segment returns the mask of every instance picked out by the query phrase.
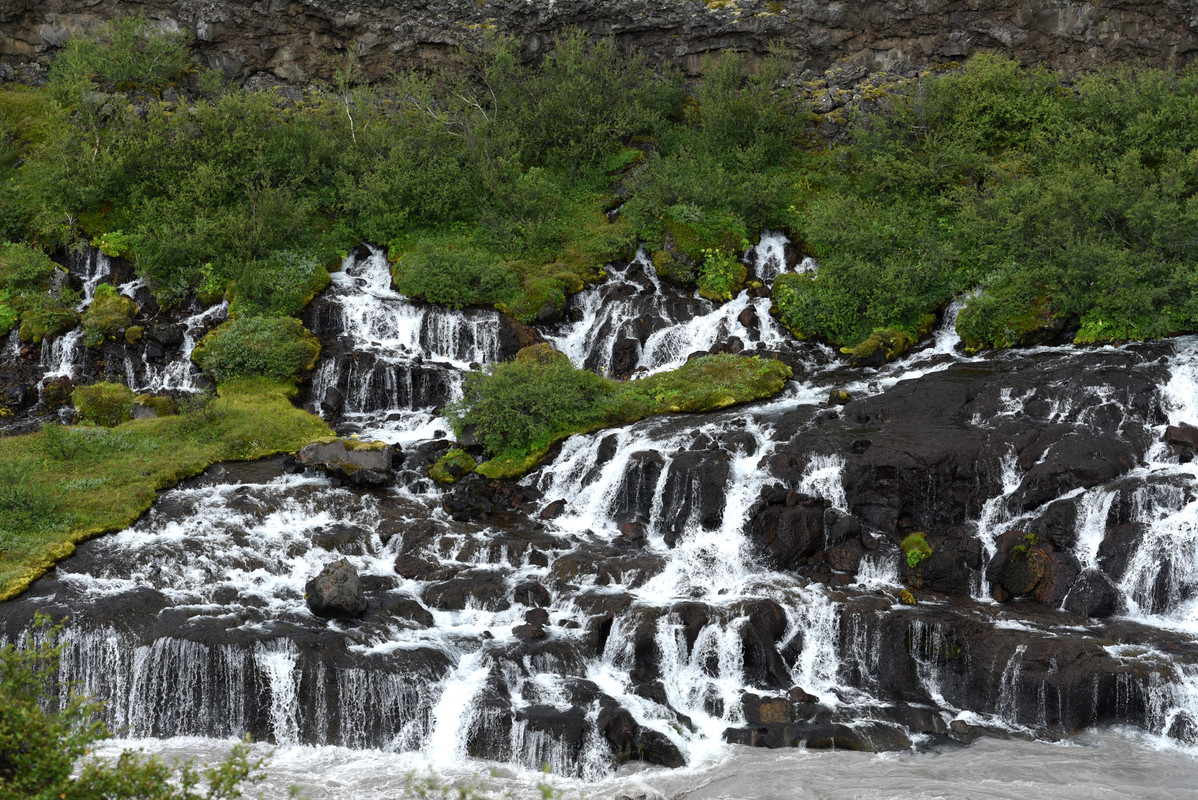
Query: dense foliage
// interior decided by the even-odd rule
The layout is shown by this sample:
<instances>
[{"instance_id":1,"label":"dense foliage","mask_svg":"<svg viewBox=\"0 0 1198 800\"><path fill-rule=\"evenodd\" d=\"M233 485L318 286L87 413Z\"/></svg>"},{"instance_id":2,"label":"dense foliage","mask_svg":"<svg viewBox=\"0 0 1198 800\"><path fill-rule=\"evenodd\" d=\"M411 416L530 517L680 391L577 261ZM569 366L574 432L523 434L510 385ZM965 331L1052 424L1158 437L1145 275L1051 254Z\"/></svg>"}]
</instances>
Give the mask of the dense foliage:
<instances>
[{"instance_id":1,"label":"dense foliage","mask_svg":"<svg viewBox=\"0 0 1198 800\"><path fill-rule=\"evenodd\" d=\"M0 89L0 237L46 249L86 240L132 261L162 303L230 296L234 318L294 316L328 280L326 269L361 239L388 246L402 292L448 306L493 305L526 321L554 318L569 294L601 276L604 264L645 242L659 274L721 300L736 294L745 279L737 257L763 228L783 228L821 261L818 275L779 281L774 298L783 321L796 333L852 347L881 329L917 338L927 319L954 298L969 296L958 327L970 346L1005 346L1071 336L1082 342L1159 336L1198 328L1194 295L1198 216L1198 74L1121 68L1073 78L991 56L874 90L848 126L848 144L817 147L802 87L787 82L793 67L780 52L761 59L725 54L691 88L674 72L577 32L564 32L538 63L523 62L517 44L498 39L429 74L408 71L376 85L357 84L351 60L331 84L301 92L244 92L192 63L183 37L134 17L67 44L53 65L48 89ZM11 249L0 252L0 324L33 342L75 323L72 297L49 287L46 269L33 268L23 289L4 270Z\"/></svg>"},{"instance_id":2,"label":"dense foliage","mask_svg":"<svg viewBox=\"0 0 1198 800\"><path fill-rule=\"evenodd\" d=\"M1079 341L1149 338L1198 328L1193 292L1198 256L1198 70L1178 75L1126 68L1106 70L1067 84L1060 74L992 57L979 57L963 70L925 77L853 127L853 144L822 159L817 176L819 191L806 198L800 230L821 263L818 278L785 282L774 295L786 322L799 331L848 346L876 329L894 327L915 335L923 317L959 294L973 292L959 319L958 329L970 346L1006 346L1046 341L1068 331Z\"/></svg>"},{"instance_id":3,"label":"dense foliage","mask_svg":"<svg viewBox=\"0 0 1198 800\"><path fill-rule=\"evenodd\" d=\"M265 376L272 379L295 381L314 368L321 349L320 342L295 319L263 316L233 318L209 333L195 348L192 359L219 382L239 377Z\"/></svg>"},{"instance_id":4,"label":"dense foliage","mask_svg":"<svg viewBox=\"0 0 1198 800\"><path fill-rule=\"evenodd\" d=\"M60 640L61 626L50 627L44 618L38 618L36 631L21 643L0 645L0 800L82 800L136 798L140 800L214 800L240 797L244 788L262 780L264 760L250 758L248 745L238 745L224 762L199 768L189 762L175 768L157 759L126 750L114 763L85 758L92 745L110 735L97 719L100 704L76 692L58 692L55 674L65 643Z\"/></svg>"}]
</instances>

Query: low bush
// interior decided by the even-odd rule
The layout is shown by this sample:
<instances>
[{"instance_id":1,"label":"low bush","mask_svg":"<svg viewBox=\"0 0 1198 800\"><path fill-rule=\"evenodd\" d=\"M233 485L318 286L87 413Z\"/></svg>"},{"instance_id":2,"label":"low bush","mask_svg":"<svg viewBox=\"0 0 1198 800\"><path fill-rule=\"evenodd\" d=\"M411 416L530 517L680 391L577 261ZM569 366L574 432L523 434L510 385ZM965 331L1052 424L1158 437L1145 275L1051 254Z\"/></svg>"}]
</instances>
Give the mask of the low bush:
<instances>
[{"instance_id":1,"label":"low bush","mask_svg":"<svg viewBox=\"0 0 1198 800\"><path fill-rule=\"evenodd\" d=\"M290 251L275 252L264 260L247 264L235 282L230 314L234 316L289 316L297 314L321 291L330 284L329 272L314 256Z\"/></svg>"},{"instance_id":2,"label":"low bush","mask_svg":"<svg viewBox=\"0 0 1198 800\"><path fill-rule=\"evenodd\" d=\"M924 532L914 532L905 537L900 544L900 549L903 554L908 566L913 569L917 567L925 560L932 555L932 549L926 540Z\"/></svg>"},{"instance_id":3,"label":"low bush","mask_svg":"<svg viewBox=\"0 0 1198 800\"><path fill-rule=\"evenodd\" d=\"M469 247L446 247L422 240L411 250L403 254L393 269L395 284L400 292L410 297L446 305L458 309L473 305L493 305L511 300L519 289L519 280L516 274L490 253Z\"/></svg>"},{"instance_id":4,"label":"low bush","mask_svg":"<svg viewBox=\"0 0 1198 800\"><path fill-rule=\"evenodd\" d=\"M22 341L39 344L46 338L56 336L72 329L80 322L80 316L68 302L48 294L25 295L22 301L24 306L20 319L19 335Z\"/></svg>"},{"instance_id":5,"label":"low bush","mask_svg":"<svg viewBox=\"0 0 1198 800\"><path fill-rule=\"evenodd\" d=\"M252 316L237 318L224 323L204 337L193 351L192 358L204 371L221 383L232 378L261 376L286 381L296 381L313 369L320 353L320 343L298 320L287 318Z\"/></svg>"},{"instance_id":6,"label":"low bush","mask_svg":"<svg viewBox=\"0 0 1198 800\"><path fill-rule=\"evenodd\" d=\"M188 66L190 59L187 37L181 30L162 27L140 16L128 16L106 23L87 37L74 37L66 43L51 65L49 83L51 91L64 106L74 105L80 101L87 90L96 85L109 90L120 88L161 88L179 77Z\"/></svg>"},{"instance_id":7,"label":"low bush","mask_svg":"<svg viewBox=\"0 0 1198 800\"><path fill-rule=\"evenodd\" d=\"M72 393L72 401L83 420L106 427L112 427L129 420L134 400L134 392L122 383L100 382L91 385L76 387Z\"/></svg>"}]
</instances>

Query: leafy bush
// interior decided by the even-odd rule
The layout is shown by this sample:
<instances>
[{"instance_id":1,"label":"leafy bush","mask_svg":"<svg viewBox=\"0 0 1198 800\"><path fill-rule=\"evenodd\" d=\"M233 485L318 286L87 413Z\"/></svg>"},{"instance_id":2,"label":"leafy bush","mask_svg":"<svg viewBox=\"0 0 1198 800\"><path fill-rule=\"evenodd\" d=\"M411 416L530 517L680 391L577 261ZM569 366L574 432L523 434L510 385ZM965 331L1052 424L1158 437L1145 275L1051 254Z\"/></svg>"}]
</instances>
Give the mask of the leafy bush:
<instances>
[{"instance_id":1,"label":"leafy bush","mask_svg":"<svg viewBox=\"0 0 1198 800\"><path fill-rule=\"evenodd\" d=\"M246 264L236 282L233 302L229 313L236 315L290 316L298 313L321 291L329 285L330 277L326 268L311 255L285 251L275 253L263 260Z\"/></svg>"},{"instance_id":2,"label":"leafy bush","mask_svg":"<svg viewBox=\"0 0 1198 800\"><path fill-rule=\"evenodd\" d=\"M490 253L470 248L439 247L423 239L414 249L404 254L394 268L395 285L400 292L410 297L447 305L457 309L472 305L491 305L509 300L519 289L518 277Z\"/></svg>"},{"instance_id":3,"label":"leafy bush","mask_svg":"<svg viewBox=\"0 0 1198 800\"><path fill-rule=\"evenodd\" d=\"M6 337L12 329L16 326L19 319L19 313L8 305L0 304L0 337Z\"/></svg>"},{"instance_id":4,"label":"leafy bush","mask_svg":"<svg viewBox=\"0 0 1198 800\"><path fill-rule=\"evenodd\" d=\"M612 385L600 376L574 368L567 357L546 345L535 345L521 349L514 360L484 366L481 371L469 373L464 380L462 398L446 407L445 411L459 437L468 428L473 428L476 440L492 456L521 453L546 443L562 430L589 423L602 413L601 401L612 392Z\"/></svg>"},{"instance_id":5,"label":"leafy bush","mask_svg":"<svg viewBox=\"0 0 1198 800\"><path fill-rule=\"evenodd\" d=\"M909 567L915 569L925 560L932 555L932 549L922 532L914 532L905 537L900 544L900 548Z\"/></svg>"},{"instance_id":6,"label":"leafy bush","mask_svg":"<svg viewBox=\"0 0 1198 800\"><path fill-rule=\"evenodd\" d=\"M13 292L19 292L31 290L43 290L49 287L51 278L56 268L55 264L44 252L22 244L0 243L0 290L9 290Z\"/></svg>"},{"instance_id":7,"label":"leafy bush","mask_svg":"<svg viewBox=\"0 0 1198 800\"><path fill-rule=\"evenodd\" d=\"M193 352L192 358L203 370L222 382L235 377L262 376L279 380L296 381L313 368L320 353L320 343L297 319L252 316L237 318L224 323L204 337Z\"/></svg>"},{"instance_id":8,"label":"leafy bush","mask_svg":"<svg viewBox=\"0 0 1198 800\"><path fill-rule=\"evenodd\" d=\"M84 420L106 427L112 427L130 419L134 396L133 391L123 384L106 382L99 382L92 385L76 387L72 393L72 402Z\"/></svg>"},{"instance_id":9,"label":"leafy bush","mask_svg":"<svg viewBox=\"0 0 1198 800\"><path fill-rule=\"evenodd\" d=\"M701 296L714 301L726 301L741 290L747 277L747 270L734 253L718 250L707 250L702 264L699 268L697 282L698 289Z\"/></svg>"},{"instance_id":10,"label":"leafy bush","mask_svg":"<svg viewBox=\"0 0 1198 800\"><path fill-rule=\"evenodd\" d=\"M122 294L111 284L100 284L96 290L91 303L82 316L82 323L85 344L90 347L98 346L107 338L117 338L128 327L138 310L136 303Z\"/></svg>"},{"instance_id":11,"label":"leafy bush","mask_svg":"<svg viewBox=\"0 0 1198 800\"><path fill-rule=\"evenodd\" d=\"M190 55L185 34L156 25L143 17L129 16L106 23L89 37L73 37L57 55L50 68L49 83L51 91L63 105L75 105L87 89L96 84L107 89L140 87L161 88L177 78L188 66Z\"/></svg>"}]
</instances>

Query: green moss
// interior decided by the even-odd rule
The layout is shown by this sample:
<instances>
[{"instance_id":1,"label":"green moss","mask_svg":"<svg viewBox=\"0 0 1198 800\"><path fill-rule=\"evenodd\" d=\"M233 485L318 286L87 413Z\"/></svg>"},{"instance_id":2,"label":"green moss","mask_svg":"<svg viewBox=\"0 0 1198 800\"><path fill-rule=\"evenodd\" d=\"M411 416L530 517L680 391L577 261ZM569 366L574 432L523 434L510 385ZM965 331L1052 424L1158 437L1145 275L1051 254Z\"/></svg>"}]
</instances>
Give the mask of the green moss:
<instances>
[{"instance_id":1,"label":"green moss","mask_svg":"<svg viewBox=\"0 0 1198 800\"><path fill-rule=\"evenodd\" d=\"M179 407L177 401L172 397L168 395L143 395L136 396L134 404L153 410L158 417L165 417L175 415L179 413Z\"/></svg>"},{"instance_id":2,"label":"green moss","mask_svg":"<svg viewBox=\"0 0 1198 800\"><path fill-rule=\"evenodd\" d=\"M849 352L851 363L855 366L876 366L894 359L906 352L914 342L911 336L900 330L891 328L875 331L868 337Z\"/></svg>"},{"instance_id":3,"label":"green moss","mask_svg":"<svg viewBox=\"0 0 1198 800\"><path fill-rule=\"evenodd\" d=\"M57 561L71 554L78 542L99 534L126 528L151 506L158 492L196 474L217 461L260 458L282 452L294 452L312 439L331 433L324 421L293 406L294 387L263 379L229 381L219 387L219 397L182 415L125 422L113 428L61 428L50 435L72 439L48 458L45 441L48 431L25 435L0 437L0 465L19 478L21 495L40 500L32 505L0 502L0 601L16 596ZM11 484L0 474L0 487Z\"/></svg>"},{"instance_id":4,"label":"green moss","mask_svg":"<svg viewBox=\"0 0 1198 800\"><path fill-rule=\"evenodd\" d=\"M107 338L115 339L125 332L138 310L136 303L122 294L111 284L101 284L96 290L91 303L82 316L85 346L93 347L98 346Z\"/></svg>"},{"instance_id":5,"label":"green moss","mask_svg":"<svg viewBox=\"0 0 1198 800\"><path fill-rule=\"evenodd\" d=\"M451 484L460 478L474 471L477 465L474 459L466 452L457 448L448 451L431 466L429 472L430 477L441 484Z\"/></svg>"},{"instance_id":6,"label":"green moss","mask_svg":"<svg viewBox=\"0 0 1198 800\"><path fill-rule=\"evenodd\" d=\"M131 344L135 344L143 340L144 334L144 327L137 325L131 325L125 329L125 341Z\"/></svg>"},{"instance_id":7,"label":"green moss","mask_svg":"<svg viewBox=\"0 0 1198 800\"><path fill-rule=\"evenodd\" d=\"M932 549L926 540L924 533L920 532L914 532L905 537L900 544L900 548L905 557L907 563L910 568L915 569L925 560L932 555Z\"/></svg>"},{"instance_id":8,"label":"green moss","mask_svg":"<svg viewBox=\"0 0 1198 800\"><path fill-rule=\"evenodd\" d=\"M79 323L80 317L74 309L53 297L46 295L40 295L28 300L26 307L22 310L19 334L22 341L39 344L46 338L59 335L73 328Z\"/></svg>"},{"instance_id":9,"label":"green moss","mask_svg":"<svg viewBox=\"0 0 1198 800\"><path fill-rule=\"evenodd\" d=\"M72 401L83 420L106 427L112 427L129 420L134 400L134 392L122 383L99 382L91 385L76 387L72 393Z\"/></svg>"}]
</instances>

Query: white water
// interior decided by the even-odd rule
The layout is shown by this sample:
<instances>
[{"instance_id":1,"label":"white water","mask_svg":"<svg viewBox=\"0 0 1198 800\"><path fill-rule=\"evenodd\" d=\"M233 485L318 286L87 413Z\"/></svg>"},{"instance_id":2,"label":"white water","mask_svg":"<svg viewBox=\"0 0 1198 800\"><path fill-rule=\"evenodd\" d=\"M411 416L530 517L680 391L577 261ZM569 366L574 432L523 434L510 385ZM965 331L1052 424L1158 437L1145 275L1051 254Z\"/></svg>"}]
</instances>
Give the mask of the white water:
<instances>
[{"instance_id":1,"label":"white water","mask_svg":"<svg viewBox=\"0 0 1198 800\"><path fill-rule=\"evenodd\" d=\"M775 420L782 412L823 402L836 364L821 367L814 363L780 399L682 424L669 417L568 440L552 466L529 479L549 500L565 499L565 513L545 526L562 544L551 556L616 539L626 505L646 508L647 560L601 582L599 574L571 576L584 591L628 595L631 609L617 616L603 651L578 668L507 656L524 608L469 603L462 610L431 610L435 625L332 623L328 629L345 637L356 667L324 667L285 638L289 629L314 624L303 599L304 583L335 555L312 543L324 530L347 526L365 532L344 555L368 578L391 578L402 535L383 543L383 521L399 521L402 531L432 523L438 533L416 553L442 567L484 566L501 571L506 588L532 578L551 585L554 567L491 549L499 528L450 526L436 501L396 489L370 496L332 488L320 477L289 477L251 485L179 489L137 526L96 543L105 566L88 574L61 569L57 581L98 601L150 586L188 616L263 639L250 650L167 637L145 646L111 628L79 634L67 670L108 700L118 724L137 736L201 730L237 735L254 715L246 702L265 704L270 738L285 745L285 757L324 763L325 782L368 795L396 764L427 764L452 777L475 764L467 756L470 731L493 723L481 702L493 679L503 684L515 709L570 706L566 679L584 678L628 711L642 728L658 732L676 744L693 767L679 774L645 773L646 785L668 787L687 779L687 796L768 796L778 790L798 791L792 775L763 768L754 789L727 788L741 765L766 757L722 743L723 729L743 722L739 699L747 685L741 639L746 601L773 600L787 612L783 643L802 640L802 648L787 666L795 683L830 707L871 703L868 690L845 691L843 677L856 659L878 664L878 639L865 630L850 657L842 652L840 603L826 588L758 566L742 530L748 510L768 481ZM312 396L345 386L345 418L365 436L415 443L446 429L419 388L424 367L449 397L463 368L496 358L499 320L487 312L455 314L414 304L392 291L385 258L378 251L346 263L326 298L336 306L354 358L324 360ZM1183 491L1142 492L1139 514L1158 538L1146 540L1144 563L1134 562L1123 584L1138 619L1183 624L1194 617L1181 592L1192 579L1194 499ZM731 334L763 346L787 344L758 300L746 294L684 322L661 317L664 326L645 337L638 364L651 371ZM718 524L679 517L665 495L669 476L699 434L712 439L729 462ZM578 754L516 720L506 735L512 763L530 768L545 760L615 793L617 784L596 737L595 709L587 707L587 728ZM960 361L950 308L930 347L845 384L856 397L876 393ZM976 524L989 559L1004 528L1017 521L1005 504L1023 482L1013 450L999 464L1001 492L986 503ZM579 362L603 325L618 327L634 317L625 306L580 298L583 320L554 340ZM648 617L668 707L638 694L628 674L638 660L633 622ZM1093 565L1114 495L1102 488L1078 494L1079 560ZM847 511L842 456L814 457L795 488ZM1193 343L1181 343L1173 377L1164 391L1171 421L1192 421ZM993 666L999 701L993 723L1017 728L1023 648L1009 660ZM891 592L898 583L896 553L883 548L856 577L862 589ZM1162 559L1177 562L1175 588L1163 610L1141 602ZM1167 731L1169 703L1192 705L1187 672L1178 683L1158 686L1156 733ZM565 591L550 602L550 637L575 635L559 625L586 613ZM678 603L702 602L710 618L688 649ZM634 466L658 460L661 469L634 504L625 483ZM431 672L396 673L382 667L387 656L442 658ZM181 685L196 687L185 706L153 707L145 698L169 697ZM422 582L401 579L389 597L421 601ZM1149 468L1171 477L1195 476L1188 466L1168 464L1162 454ZM302 740L374 748L364 753L292 746ZM1032 397L1008 395L1000 415L1017 416ZM927 662L920 677L935 697L944 678ZM747 309L757 321L755 334L738 320ZM613 436L610 458L600 463L600 444ZM856 763L899 763L905 756L887 756ZM768 764L784 764L795 755L770 754ZM670 708L689 716L695 729L681 725ZM1063 419L1070 409L1053 406L1052 419ZM246 699L246 684L257 686L258 696ZM681 531L672 548L664 534ZM203 751L210 739L186 746Z\"/></svg>"}]
</instances>

